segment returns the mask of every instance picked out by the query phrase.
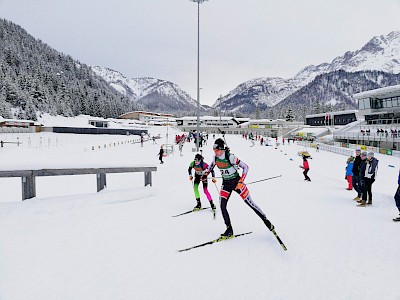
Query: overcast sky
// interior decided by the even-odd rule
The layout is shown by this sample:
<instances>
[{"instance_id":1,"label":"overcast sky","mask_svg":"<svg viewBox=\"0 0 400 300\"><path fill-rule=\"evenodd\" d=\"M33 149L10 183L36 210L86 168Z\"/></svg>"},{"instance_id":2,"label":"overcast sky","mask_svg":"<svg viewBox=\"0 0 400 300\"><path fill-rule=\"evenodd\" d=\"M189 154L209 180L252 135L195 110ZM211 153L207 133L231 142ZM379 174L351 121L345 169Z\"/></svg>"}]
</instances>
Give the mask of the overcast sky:
<instances>
[{"instance_id":1,"label":"overcast sky","mask_svg":"<svg viewBox=\"0 0 400 300\"><path fill-rule=\"evenodd\" d=\"M200 5L200 83L202 104L213 104L220 94L224 95L241 83L256 77L275 77L290 78L307 65L328 62L348 51L358 50L375 35L385 35L394 30L400 30L400 0L209 0ZM174 82L196 99L197 77L197 4L190 0L32 0L0 0L0 16L21 26L29 33L54 48L86 64L106 67L119 71L127 77L153 77Z\"/></svg>"}]
</instances>

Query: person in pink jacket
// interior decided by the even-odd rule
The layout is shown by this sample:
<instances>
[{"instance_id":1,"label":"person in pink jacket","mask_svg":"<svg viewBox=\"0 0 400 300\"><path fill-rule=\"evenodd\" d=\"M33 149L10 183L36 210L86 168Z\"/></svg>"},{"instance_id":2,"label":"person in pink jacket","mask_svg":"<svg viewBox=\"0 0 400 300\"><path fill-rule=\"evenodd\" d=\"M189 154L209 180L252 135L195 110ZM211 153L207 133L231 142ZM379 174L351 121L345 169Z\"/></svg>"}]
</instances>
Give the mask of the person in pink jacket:
<instances>
[{"instance_id":1,"label":"person in pink jacket","mask_svg":"<svg viewBox=\"0 0 400 300\"><path fill-rule=\"evenodd\" d=\"M302 168L303 170L303 174L305 178L304 180L308 181L312 181L311 180L307 174L309 171L309 164L307 160L307 158L304 154L302 157L303 157L303 164Z\"/></svg>"}]
</instances>

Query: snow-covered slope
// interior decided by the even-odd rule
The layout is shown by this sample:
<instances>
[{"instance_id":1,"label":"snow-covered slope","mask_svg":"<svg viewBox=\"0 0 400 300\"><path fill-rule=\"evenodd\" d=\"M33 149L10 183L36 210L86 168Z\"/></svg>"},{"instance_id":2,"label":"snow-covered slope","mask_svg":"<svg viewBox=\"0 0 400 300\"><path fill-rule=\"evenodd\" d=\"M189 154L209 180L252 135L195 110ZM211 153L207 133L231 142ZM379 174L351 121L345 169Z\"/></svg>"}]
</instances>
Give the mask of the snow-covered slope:
<instances>
[{"instance_id":1,"label":"snow-covered slope","mask_svg":"<svg viewBox=\"0 0 400 300\"><path fill-rule=\"evenodd\" d=\"M97 66L92 66L92 70L110 84L114 89L127 96L133 101L142 105L146 108L152 110L174 111L175 110L194 110L197 105L195 100L191 98L189 94L184 91L175 84L171 82L154 78L147 77L137 78L128 78L119 72L111 69Z\"/></svg>"},{"instance_id":2,"label":"snow-covered slope","mask_svg":"<svg viewBox=\"0 0 400 300\"><path fill-rule=\"evenodd\" d=\"M373 185L373 205L365 208L356 207L354 191L347 191L344 176L347 157L333 153L308 149L314 159L309 161L311 182L304 182L302 171L298 166L302 160L296 153L305 150L303 146L285 143L278 148L261 146L249 147L251 143L239 136L225 135L226 139L234 154L250 166L246 183L278 175L283 177L248 185L252 199L269 217L288 250L283 251L276 239L250 207L234 192L230 198L228 208L235 233L253 232L249 235L181 253L175 251L217 238L226 228L219 207L215 220L209 209L174 218L170 217L189 210L196 204L192 185L187 176L188 165L193 160L192 143L186 143L181 157L177 151L165 158L164 165L158 164L159 145L171 142L166 139L181 132L160 125L149 130L151 135L162 134L156 145L149 141L141 147L140 143L120 143L116 146L86 151L78 141L87 142L86 135L70 135L71 141L67 146L32 148L10 144L0 149L0 168L36 168L50 165L54 168L68 166L72 167L157 165L157 171L153 173L153 187L143 187L143 173L107 174L107 188L96 194L96 175L62 176L37 178L37 198L21 202L21 178L0 178L0 300L32 300L66 299L103 300L157 299L168 300L250 300L279 299L283 300L358 299L366 300L399 299L398 277L399 271L399 225L391 220L398 215L393 198L397 185L399 161L396 157L376 154L379 164L379 174ZM218 177L216 186L209 182L208 189L216 204L221 181ZM69 136L64 134L33 133L26 135L59 138L59 143ZM203 152L206 162L210 162L213 154L211 139ZM95 136L100 141L112 138L128 142L133 136ZM207 199L201 189L201 202L204 207L208 206Z\"/></svg>"}]
</instances>

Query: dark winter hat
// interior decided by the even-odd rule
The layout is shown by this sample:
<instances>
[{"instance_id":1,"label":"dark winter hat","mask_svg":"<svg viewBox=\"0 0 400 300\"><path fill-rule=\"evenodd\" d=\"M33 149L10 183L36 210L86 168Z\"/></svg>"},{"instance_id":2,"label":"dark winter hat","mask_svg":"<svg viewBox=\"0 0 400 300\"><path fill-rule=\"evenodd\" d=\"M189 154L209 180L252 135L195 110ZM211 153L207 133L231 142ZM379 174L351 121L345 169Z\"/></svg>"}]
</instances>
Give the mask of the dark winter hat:
<instances>
[{"instance_id":1,"label":"dark winter hat","mask_svg":"<svg viewBox=\"0 0 400 300\"><path fill-rule=\"evenodd\" d=\"M225 150L225 145L224 141L220 138L216 139L218 140L215 140L213 147L213 149L224 150Z\"/></svg>"},{"instance_id":2,"label":"dark winter hat","mask_svg":"<svg viewBox=\"0 0 400 300\"><path fill-rule=\"evenodd\" d=\"M374 157L374 152L368 152L367 156Z\"/></svg>"},{"instance_id":3,"label":"dark winter hat","mask_svg":"<svg viewBox=\"0 0 400 300\"><path fill-rule=\"evenodd\" d=\"M194 160L200 161L204 159L203 158L201 154L196 154Z\"/></svg>"},{"instance_id":4,"label":"dark winter hat","mask_svg":"<svg viewBox=\"0 0 400 300\"><path fill-rule=\"evenodd\" d=\"M361 154L361 155L366 157L367 156L367 152L365 151L364 150Z\"/></svg>"}]
</instances>

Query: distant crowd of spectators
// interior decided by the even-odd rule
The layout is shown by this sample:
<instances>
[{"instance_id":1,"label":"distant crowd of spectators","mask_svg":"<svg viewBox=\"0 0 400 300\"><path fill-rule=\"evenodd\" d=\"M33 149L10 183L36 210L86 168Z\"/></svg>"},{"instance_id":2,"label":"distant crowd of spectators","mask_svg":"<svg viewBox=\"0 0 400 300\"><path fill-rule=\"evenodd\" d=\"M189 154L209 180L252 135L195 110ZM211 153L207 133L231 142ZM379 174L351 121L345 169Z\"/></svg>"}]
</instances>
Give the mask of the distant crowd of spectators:
<instances>
[{"instance_id":1,"label":"distant crowd of spectators","mask_svg":"<svg viewBox=\"0 0 400 300\"><path fill-rule=\"evenodd\" d=\"M396 128L394 129L390 129L390 131L381 129L382 128L378 128L376 131L377 136L384 137L388 138L389 137L389 133L392 138L397 138L398 136L398 132ZM366 129L366 130L361 129L360 132L364 135L370 136L370 129Z\"/></svg>"}]
</instances>

